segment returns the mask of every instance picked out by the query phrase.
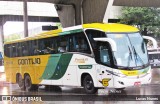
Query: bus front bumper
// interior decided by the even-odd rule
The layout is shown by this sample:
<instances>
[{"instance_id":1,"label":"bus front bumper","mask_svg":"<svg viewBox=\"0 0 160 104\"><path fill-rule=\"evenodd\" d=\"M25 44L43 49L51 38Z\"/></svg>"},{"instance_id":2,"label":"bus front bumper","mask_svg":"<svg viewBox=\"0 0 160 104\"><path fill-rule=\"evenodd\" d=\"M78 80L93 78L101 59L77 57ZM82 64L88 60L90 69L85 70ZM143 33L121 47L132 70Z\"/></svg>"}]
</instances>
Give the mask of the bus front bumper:
<instances>
[{"instance_id":1,"label":"bus front bumper","mask_svg":"<svg viewBox=\"0 0 160 104\"><path fill-rule=\"evenodd\" d=\"M127 77L122 77L114 76L114 80L113 85L114 88L123 88L131 86L138 86L146 84L150 84L151 80L151 73L147 73L147 74L143 76L139 76Z\"/></svg>"}]
</instances>

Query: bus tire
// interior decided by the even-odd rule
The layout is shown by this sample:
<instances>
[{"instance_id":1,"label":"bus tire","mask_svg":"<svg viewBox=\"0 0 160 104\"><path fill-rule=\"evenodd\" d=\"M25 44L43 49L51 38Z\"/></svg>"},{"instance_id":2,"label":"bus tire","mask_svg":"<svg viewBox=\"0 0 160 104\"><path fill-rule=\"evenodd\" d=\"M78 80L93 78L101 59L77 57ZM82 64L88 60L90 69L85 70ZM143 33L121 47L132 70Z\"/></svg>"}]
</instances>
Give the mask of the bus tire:
<instances>
[{"instance_id":1,"label":"bus tire","mask_svg":"<svg viewBox=\"0 0 160 104\"><path fill-rule=\"evenodd\" d=\"M26 91L38 90L38 85L32 84L32 83L31 79L29 75L25 75L25 80L24 80Z\"/></svg>"},{"instance_id":2,"label":"bus tire","mask_svg":"<svg viewBox=\"0 0 160 104\"><path fill-rule=\"evenodd\" d=\"M21 90L25 90L25 87L24 80L20 74L18 74L17 77L17 83L19 86Z\"/></svg>"},{"instance_id":3,"label":"bus tire","mask_svg":"<svg viewBox=\"0 0 160 104\"><path fill-rule=\"evenodd\" d=\"M94 84L92 79L90 75L86 75L83 81L83 85L86 93L89 94L95 94L96 93L98 89L94 87Z\"/></svg>"}]
</instances>

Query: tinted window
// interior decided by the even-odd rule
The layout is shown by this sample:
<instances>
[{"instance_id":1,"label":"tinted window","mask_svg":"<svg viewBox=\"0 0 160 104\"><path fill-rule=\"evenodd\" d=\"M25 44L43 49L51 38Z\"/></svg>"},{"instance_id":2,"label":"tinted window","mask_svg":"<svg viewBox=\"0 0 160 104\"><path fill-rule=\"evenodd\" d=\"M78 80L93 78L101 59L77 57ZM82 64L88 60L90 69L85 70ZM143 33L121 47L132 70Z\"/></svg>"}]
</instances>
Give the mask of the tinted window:
<instances>
[{"instance_id":1,"label":"tinted window","mask_svg":"<svg viewBox=\"0 0 160 104\"><path fill-rule=\"evenodd\" d=\"M10 44L5 45L5 55L9 57L16 57L29 56L38 55L53 54L67 52L76 52L89 53L89 54L91 53L89 45L84 33L75 33L73 34L65 35L57 37L51 37L42 39L26 41L25 42L21 42Z\"/></svg>"},{"instance_id":2,"label":"tinted window","mask_svg":"<svg viewBox=\"0 0 160 104\"><path fill-rule=\"evenodd\" d=\"M60 36L58 40L59 40L58 43L58 51L59 53L64 52L68 52L69 50L69 44L68 46L69 37L67 36Z\"/></svg>"},{"instance_id":3,"label":"tinted window","mask_svg":"<svg viewBox=\"0 0 160 104\"><path fill-rule=\"evenodd\" d=\"M70 45L69 51L72 52L79 52L91 54L90 48L88 42L84 33L78 33L71 35L69 41L69 47Z\"/></svg>"},{"instance_id":4,"label":"tinted window","mask_svg":"<svg viewBox=\"0 0 160 104\"><path fill-rule=\"evenodd\" d=\"M95 42L93 38L97 38L106 37L106 34L104 32L96 30L89 30L91 29L85 31L87 35L92 46L93 50L96 49L96 44L97 46L96 40Z\"/></svg>"},{"instance_id":5,"label":"tinted window","mask_svg":"<svg viewBox=\"0 0 160 104\"><path fill-rule=\"evenodd\" d=\"M111 58L110 60L111 55L111 51L109 43L105 42L99 42L98 44L98 48L99 54L98 52L99 56L97 57L100 57L100 63L110 66L111 66Z\"/></svg>"}]
</instances>

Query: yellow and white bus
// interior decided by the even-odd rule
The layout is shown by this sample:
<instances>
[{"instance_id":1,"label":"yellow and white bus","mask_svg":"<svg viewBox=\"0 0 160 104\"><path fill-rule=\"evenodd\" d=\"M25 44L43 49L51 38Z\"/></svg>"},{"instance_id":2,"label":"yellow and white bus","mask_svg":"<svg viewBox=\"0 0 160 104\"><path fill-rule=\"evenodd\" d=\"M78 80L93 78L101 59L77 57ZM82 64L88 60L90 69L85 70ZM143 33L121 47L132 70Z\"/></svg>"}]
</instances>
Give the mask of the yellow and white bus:
<instances>
[{"instance_id":1,"label":"yellow and white bus","mask_svg":"<svg viewBox=\"0 0 160 104\"><path fill-rule=\"evenodd\" d=\"M37 89L39 85L47 85L70 86L83 87L87 93L93 93L97 92L97 89L102 88L109 87L107 88L124 89L125 87L132 86L142 84L149 84L151 81L151 69L148 58L148 53L143 39L137 28L131 26L120 24L113 24L94 23L90 24L85 24L77 26L62 29L54 30L37 35L33 37L30 37L19 40L14 41L5 43L4 48L4 61L6 77L6 80L13 83L18 83L19 87L28 91L33 89Z\"/></svg>"}]
</instances>

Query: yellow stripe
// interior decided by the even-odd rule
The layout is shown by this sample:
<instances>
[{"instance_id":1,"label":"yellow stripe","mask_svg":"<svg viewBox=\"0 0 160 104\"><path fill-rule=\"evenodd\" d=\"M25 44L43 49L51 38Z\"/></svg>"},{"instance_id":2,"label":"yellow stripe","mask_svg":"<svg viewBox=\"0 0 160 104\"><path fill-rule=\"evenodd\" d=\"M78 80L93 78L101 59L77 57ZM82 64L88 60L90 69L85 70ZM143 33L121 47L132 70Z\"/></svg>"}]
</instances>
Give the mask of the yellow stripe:
<instances>
[{"instance_id":1,"label":"yellow stripe","mask_svg":"<svg viewBox=\"0 0 160 104\"><path fill-rule=\"evenodd\" d=\"M112 24L95 23L94 23L90 23L92 24L83 24L82 27L85 28L90 28L97 29L101 30L105 32L138 32L139 30L135 27L127 25L121 24L112 23ZM53 37L58 35L58 34L62 32L62 29L57 29L59 30L54 30L42 33L37 35L33 37L29 37L22 39L17 40L10 42L6 42L5 44L20 42L31 40L33 40L43 38L52 37L53 35Z\"/></svg>"},{"instance_id":2,"label":"yellow stripe","mask_svg":"<svg viewBox=\"0 0 160 104\"><path fill-rule=\"evenodd\" d=\"M132 76L139 75L138 70L131 71L121 70L122 73L128 76Z\"/></svg>"},{"instance_id":3,"label":"yellow stripe","mask_svg":"<svg viewBox=\"0 0 160 104\"><path fill-rule=\"evenodd\" d=\"M9 44L13 43L22 42L30 40L34 40L44 38L51 37L58 36L58 33L62 32L62 29L57 29L59 30L54 30L46 32L44 32L35 36L31 37L27 37L22 39L15 40L10 42L6 42L5 44Z\"/></svg>"},{"instance_id":4,"label":"yellow stripe","mask_svg":"<svg viewBox=\"0 0 160 104\"><path fill-rule=\"evenodd\" d=\"M85 24L84 23L83 28L92 28L101 30L105 32L138 32L139 30L135 27L127 25L121 24L116 24L114 23L110 24L112 23L108 24L97 23L94 23L90 24Z\"/></svg>"}]
</instances>

